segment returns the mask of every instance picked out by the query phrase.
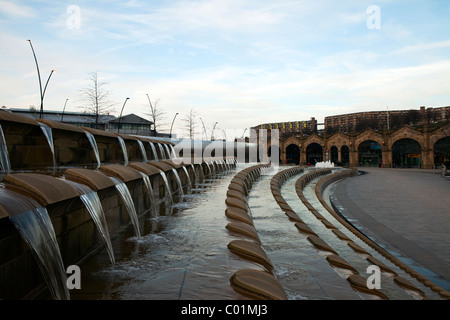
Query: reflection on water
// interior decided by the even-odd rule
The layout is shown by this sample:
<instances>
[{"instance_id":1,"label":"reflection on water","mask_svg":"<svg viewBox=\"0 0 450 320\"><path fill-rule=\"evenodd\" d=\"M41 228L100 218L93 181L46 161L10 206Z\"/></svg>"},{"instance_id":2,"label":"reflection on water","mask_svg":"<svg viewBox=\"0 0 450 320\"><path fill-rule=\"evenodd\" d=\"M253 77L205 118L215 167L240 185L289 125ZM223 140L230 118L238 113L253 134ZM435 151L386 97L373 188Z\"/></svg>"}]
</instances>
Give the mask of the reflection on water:
<instances>
[{"instance_id":1,"label":"reflection on water","mask_svg":"<svg viewBox=\"0 0 450 320\"><path fill-rule=\"evenodd\" d=\"M228 222L225 215L225 198L228 185L234 174L243 168L238 168L200 181L184 198L182 202L172 204L172 214L149 218L145 220L141 237L137 239L131 230L122 235L125 239L116 238L113 243L116 256L116 265L108 265L100 253L81 269L83 276L81 290L72 293L72 299L168 299L172 300L183 299L244 299L229 286L229 279L236 270L255 265L246 261L242 261L228 251L227 244L236 238L230 234L225 227Z\"/></svg>"}]
</instances>

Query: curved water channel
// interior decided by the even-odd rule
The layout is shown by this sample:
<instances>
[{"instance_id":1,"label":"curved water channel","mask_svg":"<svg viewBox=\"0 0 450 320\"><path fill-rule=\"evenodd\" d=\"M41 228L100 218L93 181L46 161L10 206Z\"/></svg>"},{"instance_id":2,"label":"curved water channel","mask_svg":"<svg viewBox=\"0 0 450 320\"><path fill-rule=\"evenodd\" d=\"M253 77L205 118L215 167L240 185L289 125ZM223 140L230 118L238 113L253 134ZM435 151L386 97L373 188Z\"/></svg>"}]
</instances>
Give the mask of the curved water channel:
<instances>
[{"instance_id":1,"label":"curved water channel","mask_svg":"<svg viewBox=\"0 0 450 320\"><path fill-rule=\"evenodd\" d=\"M126 230L113 240L116 263L111 265L103 251L81 267L82 278L81 283L81 290L71 290L71 300L82 299L184 300L199 299L246 299L230 288L229 279L236 270L248 267L263 269L258 265L239 259L228 251L227 244L237 238L229 233L225 227L227 223L225 212L225 197L229 182L238 171L243 168L242 166L212 175L200 181L196 181L190 190L181 195L181 200L171 205L171 214L147 218L144 222L142 236L137 240L131 227Z\"/></svg>"},{"instance_id":2,"label":"curved water channel","mask_svg":"<svg viewBox=\"0 0 450 320\"><path fill-rule=\"evenodd\" d=\"M172 300L226 300L247 299L231 288L229 279L238 269L249 268L264 270L260 265L239 258L226 248L230 241L241 238L230 233L225 227L228 221L224 213L226 208L225 201L228 185L235 174L252 164L238 164L236 168L212 175L206 179L194 182L191 190L183 194L181 201L173 203L170 215L146 218L141 238L136 238L131 226L112 241L117 262L111 266L107 253L102 251L81 268L82 275L81 290L71 290L71 299ZM279 208L270 191L270 181L273 175L262 175L253 185L247 199L257 232L262 242L262 246L274 266L274 274L286 292L289 300L366 300L379 299L375 296L355 291L346 280L349 272L331 267L326 261L326 255L315 248ZM296 193L295 186L297 179L309 170L287 179L281 189L283 197L302 220L364 276L369 264L364 256L355 252L344 242L338 238L309 212ZM306 198L325 217L359 245L403 277L413 282L410 276L392 264L343 227L320 205L313 188L320 177L309 183L303 191ZM420 299L416 293L405 290L395 284L390 274L382 273L383 292L391 299L407 300ZM426 287L414 282L429 297L439 297ZM330 192L330 186L324 192ZM279 170L287 169L282 166Z\"/></svg>"}]
</instances>

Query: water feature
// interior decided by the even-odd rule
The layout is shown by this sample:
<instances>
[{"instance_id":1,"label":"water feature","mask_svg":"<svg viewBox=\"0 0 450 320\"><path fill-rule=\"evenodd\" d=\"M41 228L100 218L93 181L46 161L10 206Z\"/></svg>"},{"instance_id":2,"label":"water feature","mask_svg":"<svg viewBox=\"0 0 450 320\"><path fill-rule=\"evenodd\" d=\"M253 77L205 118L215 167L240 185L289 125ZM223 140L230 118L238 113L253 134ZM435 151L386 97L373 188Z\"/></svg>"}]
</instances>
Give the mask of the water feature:
<instances>
[{"instance_id":1,"label":"water feature","mask_svg":"<svg viewBox=\"0 0 450 320\"><path fill-rule=\"evenodd\" d=\"M94 289L102 295L97 299L148 300L207 300L211 299L232 300L243 298L233 290L229 284L229 279L235 270L256 265L232 255L227 248L227 243L238 238L226 229L227 220L224 214L225 206L224 197L233 175L231 171L226 175L219 175L212 177L208 182L209 187L200 192L189 195L186 200L187 205L180 208L177 214L157 217L148 221L154 226L149 234L144 234L140 242L134 248L120 247L124 250L131 250L122 255L123 259L113 266L106 266L100 262L96 272L90 274L87 280L99 286ZM84 291L82 286L73 299L91 299L92 296L88 290ZM126 258L128 254L132 255L132 259Z\"/></svg>"},{"instance_id":2,"label":"water feature","mask_svg":"<svg viewBox=\"0 0 450 320\"><path fill-rule=\"evenodd\" d=\"M18 214L12 215L9 218L20 234L31 249L36 258L39 267L46 282L52 297L57 300L66 300L70 299L70 295L66 285L67 277L52 222L50 219L46 208L39 205L32 200L21 196L12 192L0 192L0 201L8 201L12 196L17 201L21 202L23 206L29 208L29 210ZM8 197L3 200L2 197Z\"/></svg>"},{"instance_id":3,"label":"water feature","mask_svg":"<svg viewBox=\"0 0 450 320\"><path fill-rule=\"evenodd\" d=\"M212 171L210 167L210 164L207 162L205 162L206 165L208 169L208 175L212 175Z\"/></svg>"},{"instance_id":4,"label":"water feature","mask_svg":"<svg viewBox=\"0 0 450 320\"><path fill-rule=\"evenodd\" d=\"M164 148L166 152L167 157L166 155L167 160L168 159L171 159L171 154L169 148L167 144L164 144Z\"/></svg>"},{"instance_id":5,"label":"water feature","mask_svg":"<svg viewBox=\"0 0 450 320\"><path fill-rule=\"evenodd\" d=\"M172 171L175 177L178 187L178 192L180 197L183 197L184 195L183 186L181 182L180 178L176 169L174 168L172 168Z\"/></svg>"},{"instance_id":6,"label":"water feature","mask_svg":"<svg viewBox=\"0 0 450 320\"><path fill-rule=\"evenodd\" d=\"M164 150L161 144L162 143L157 143L158 146L160 151L160 156L161 154L160 160L162 160L167 159L165 155L164 154Z\"/></svg>"},{"instance_id":7,"label":"water feature","mask_svg":"<svg viewBox=\"0 0 450 320\"><path fill-rule=\"evenodd\" d=\"M82 200L90 214L105 243L107 250L109 256L112 264L115 264L115 258L111 242L107 224L101 203L97 193L95 192L91 192L80 195L80 199Z\"/></svg>"},{"instance_id":8,"label":"water feature","mask_svg":"<svg viewBox=\"0 0 450 320\"><path fill-rule=\"evenodd\" d=\"M90 132L86 131L85 132L85 133L90 143L97 161L97 169L101 166L101 162L98 147L95 138Z\"/></svg>"},{"instance_id":9,"label":"water feature","mask_svg":"<svg viewBox=\"0 0 450 320\"><path fill-rule=\"evenodd\" d=\"M134 203L128 188L126 184L123 182L113 177L109 177L115 182L115 186L121 197L126 207L130 217L130 219L134 228L135 232L135 236L139 239L141 238L141 233L139 224L138 217Z\"/></svg>"},{"instance_id":10,"label":"water feature","mask_svg":"<svg viewBox=\"0 0 450 320\"><path fill-rule=\"evenodd\" d=\"M191 189L193 186L193 185L191 181L190 176L186 167L187 166L182 166L184 172L189 186Z\"/></svg>"},{"instance_id":11,"label":"water feature","mask_svg":"<svg viewBox=\"0 0 450 320\"><path fill-rule=\"evenodd\" d=\"M148 176L142 172L140 172L143 178L143 180L145 184L148 191L149 196L149 200L152 207L153 216L157 216L158 212L158 210L156 204L156 200L154 194L153 189L149 176Z\"/></svg>"},{"instance_id":12,"label":"water feature","mask_svg":"<svg viewBox=\"0 0 450 320\"><path fill-rule=\"evenodd\" d=\"M191 167L194 174L194 182L197 182L198 180L198 175L195 168L194 164L190 164ZM194 185L191 186L194 187Z\"/></svg>"},{"instance_id":13,"label":"water feature","mask_svg":"<svg viewBox=\"0 0 450 320\"><path fill-rule=\"evenodd\" d=\"M10 172L11 168L9 158L6 141L5 138L1 124L0 125L0 162L1 170L6 173Z\"/></svg>"},{"instance_id":14,"label":"water feature","mask_svg":"<svg viewBox=\"0 0 450 320\"><path fill-rule=\"evenodd\" d=\"M177 158L176 155L175 149L173 145L171 143L169 146L170 149L171 159L175 159Z\"/></svg>"},{"instance_id":15,"label":"water feature","mask_svg":"<svg viewBox=\"0 0 450 320\"><path fill-rule=\"evenodd\" d=\"M150 145L154 156L154 160L156 161L159 161L158 155L154 144L153 142L149 142Z\"/></svg>"},{"instance_id":16,"label":"water feature","mask_svg":"<svg viewBox=\"0 0 450 320\"><path fill-rule=\"evenodd\" d=\"M141 151L142 155L143 162L147 162L148 161L147 156L145 149L145 148L142 141L141 140L137 140Z\"/></svg>"},{"instance_id":17,"label":"water feature","mask_svg":"<svg viewBox=\"0 0 450 320\"><path fill-rule=\"evenodd\" d=\"M45 136L52 153L53 163L53 169L56 169L57 166L56 161L54 146L52 130L50 127L43 123L40 123L40 125L41 129Z\"/></svg>"},{"instance_id":18,"label":"water feature","mask_svg":"<svg viewBox=\"0 0 450 320\"><path fill-rule=\"evenodd\" d=\"M169 201L172 205L173 204L172 193L167 177L164 171L160 170L159 172L164 182L166 191L167 195L166 193L165 199Z\"/></svg>"},{"instance_id":19,"label":"water feature","mask_svg":"<svg viewBox=\"0 0 450 320\"><path fill-rule=\"evenodd\" d=\"M317 162L315 165L316 168L333 168L335 167L334 163L332 163L329 159L328 161L322 162Z\"/></svg>"},{"instance_id":20,"label":"water feature","mask_svg":"<svg viewBox=\"0 0 450 320\"><path fill-rule=\"evenodd\" d=\"M102 238L106 248L109 257L112 264L115 264L115 258L112 246L107 223L104 211L100 200L97 193L87 186L82 184L77 183L69 180L63 180L69 183L81 192L80 198L83 203L88 211L94 223Z\"/></svg>"},{"instance_id":21,"label":"water feature","mask_svg":"<svg viewBox=\"0 0 450 320\"><path fill-rule=\"evenodd\" d=\"M128 165L128 155L126 145L122 137L118 136L118 140L121 147L124 159L124 165Z\"/></svg>"}]
</instances>

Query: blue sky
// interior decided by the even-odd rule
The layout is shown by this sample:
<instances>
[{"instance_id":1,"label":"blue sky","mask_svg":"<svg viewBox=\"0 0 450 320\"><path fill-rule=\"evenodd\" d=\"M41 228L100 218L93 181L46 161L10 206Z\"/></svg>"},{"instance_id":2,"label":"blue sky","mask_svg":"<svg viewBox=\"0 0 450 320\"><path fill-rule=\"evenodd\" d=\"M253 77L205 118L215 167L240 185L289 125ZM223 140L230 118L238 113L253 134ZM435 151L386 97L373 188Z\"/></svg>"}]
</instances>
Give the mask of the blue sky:
<instances>
[{"instance_id":1,"label":"blue sky","mask_svg":"<svg viewBox=\"0 0 450 320\"><path fill-rule=\"evenodd\" d=\"M307 120L314 116L320 123L325 116L363 111L418 108L422 106L450 106L450 1L416 0L318 0L314 1L294 0L269 1L265 0L129 1L48 1L0 1L0 106L26 108L40 105L37 75L32 52L27 39L31 39L36 53L44 83L52 69L56 70L49 83L44 102L46 109L61 110L68 98L67 110L79 112L82 104L80 90L88 85L88 73L97 71L102 81L106 82L118 115L126 97L130 97L123 114L134 113L147 118L149 106L146 93L153 101L159 99L159 105L166 113L167 131L174 116L178 112L173 131L182 136L182 119L192 109L202 118L208 133L217 121L215 136L220 137L220 133L238 131L263 123ZM201 121L196 129L201 132Z\"/></svg>"}]
</instances>

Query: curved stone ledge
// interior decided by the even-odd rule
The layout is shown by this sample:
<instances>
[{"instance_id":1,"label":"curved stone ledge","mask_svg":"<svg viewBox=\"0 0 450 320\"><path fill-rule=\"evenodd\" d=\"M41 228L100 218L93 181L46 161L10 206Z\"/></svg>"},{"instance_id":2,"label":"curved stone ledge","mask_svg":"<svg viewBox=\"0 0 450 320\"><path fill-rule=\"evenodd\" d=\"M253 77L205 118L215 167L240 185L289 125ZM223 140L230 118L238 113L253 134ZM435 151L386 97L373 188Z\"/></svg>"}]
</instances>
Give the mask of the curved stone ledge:
<instances>
[{"instance_id":1,"label":"curved stone ledge","mask_svg":"<svg viewBox=\"0 0 450 320\"><path fill-rule=\"evenodd\" d=\"M94 191L98 191L104 189L114 186L114 181L104 174L99 171L81 168L71 168L64 171L64 177L69 180L86 185Z\"/></svg>"},{"instance_id":2,"label":"curved stone ledge","mask_svg":"<svg viewBox=\"0 0 450 320\"><path fill-rule=\"evenodd\" d=\"M242 192L236 190L230 189L228 189L226 194L228 198L229 197L235 198L242 201L245 201L245 194Z\"/></svg>"},{"instance_id":3,"label":"curved stone ledge","mask_svg":"<svg viewBox=\"0 0 450 320\"><path fill-rule=\"evenodd\" d=\"M271 274L265 271L250 269L243 269L236 271L230 279L230 284L234 290L252 299L261 300L287 300L287 296L284 290L275 277Z\"/></svg>"},{"instance_id":4,"label":"curved stone ledge","mask_svg":"<svg viewBox=\"0 0 450 320\"><path fill-rule=\"evenodd\" d=\"M399 286L405 289L406 290L410 290L415 292L420 295L420 296L425 297L425 293L421 290L415 286L413 285L405 279L399 276L395 276L394 278L394 282Z\"/></svg>"},{"instance_id":5,"label":"curved stone ledge","mask_svg":"<svg viewBox=\"0 0 450 320\"><path fill-rule=\"evenodd\" d=\"M225 215L230 219L247 223L248 224L253 226L253 222L251 217L246 210L241 209L236 207L228 207L225 212Z\"/></svg>"},{"instance_id":6,"label":"curved stone ledge","mask_svg":"<svg viewBox=\"0 0 450 320\"><path fill-rule=\"evenodd\" d=\"M254 227L244 222L229 222L226 227L229 231L247 236L251 238L261 244L261 241Z\"/></svg>"},{"instance_id":7,"label":"curved stone ledge","mask_svg":"<svg viewBox=\"0 0 450 320\"><path fill-rule=\"evenodd\" d=\"M140 174L138 170L134 169L131 167L115 164L110 165L100 166L99 171L111 176L119 179L123 182L127 182L135 180L139 180L142 179L142 175Z\"/></svg>"},{"instance_id":8,"label":"curved stone ledge","mask_svg":"<svg viewBox=\"0 0 450 320\"><path fill-rule=\"evenodd\" d=\"M260 264L266 268L270 273L273 269L273 266L266 254L259 244L251 241L245 240L232 240L228 245L228 249L232 252L243 258Z\"/></svg>"},{"instance_id":9,"label":"curved stone ledge","mask_svg":"<svg viewBox=\"0 0 450 320\"><path fill-rule=\"evenodd\" d=\"M129 163L128 166L134 169L142 172L148 176L156 175L160 173L160 170L155 166L153 166L147 163L133 162L131 163Z\"/></svg>"},{"instance_id":10,"label":"curved stone ledge","mask_svg":"<svg viewBox=\"0 0 450 320\"><path fill-rule=\"evenodd\" d=\"M299 231L305 234L310 235L317 236L317 235L307 224L298 222L294 224L295 225Z\"/></svg>"},{"instance_id":11,"label":"curved stone ledge","mask_svg":"<svg viewBox=\"0 0 450 320\"><path fill-rule=\"evenodd\" d=\"M235 207L244 210L248 212L248 206L246 201L233 197L227 197L225 200L226 205L230 207Z\"/></svg>"},{"instance_id":12,"label":"curved stone ledge","mask_svg":"<svg viewBox=\"0 0 450 320\"><path fill-rule=\"evenodd\" d=\"M293 211L284 211L285 215L289 218L290 221L301 223L304 223L302 219Z\"/></svg>"},{"instance_id":13,"label":"curved stone ledge","mask_svg":"<svg viewBox=\"0 0 450 320\"><path fill-rule=\"evenodd\" d=\"M320 237L312 235L308 235L310 236L307 236L308 241L312 243L318 250L330 252L334 254L338 255L338 253L322 239Z\"/></svg>"},{"instance_id":14,"label":"curved stone ledge","mask_svg":"<svg viewBox=\"0 0 450 320\"><path fill-rule=\"evenodd\" d=\"M50 176L34 173L19 173L8 175L3 179L6 183L6 187L11 189L16 192L20 193L34 199L39 203L44 206L70 199L75 198L80 196L80 192L69 183L57 178Z\"/></svg>"},{"instance_id":15,"label":"curved stone ledge","mask_svg":"<svg viewBox=\"0 0 450 320\"><path fill-rule=\"evenodd\" d=\"M353 274L355 275L350 275L347 279L347 280L355 290L366 294L378 296L380 298L384 300L389 300L389 299L384 293L377 289L369 289L367 286L367 279L364 277L358 274L359 275Z\"/></svg>"},{"instance_id":16,"label":"curved stone ledge","mask_svg":"<svg viewBox=\"0 0 450 320\"><path fill-rule=\"evenodd\" d=\"M335 267L342 268L349 270L355 274L359 274L359 272L344 259L337 255L333 254L327 256L326 259L329 263L331 265Z\"/></svg>"}]
</instances>

